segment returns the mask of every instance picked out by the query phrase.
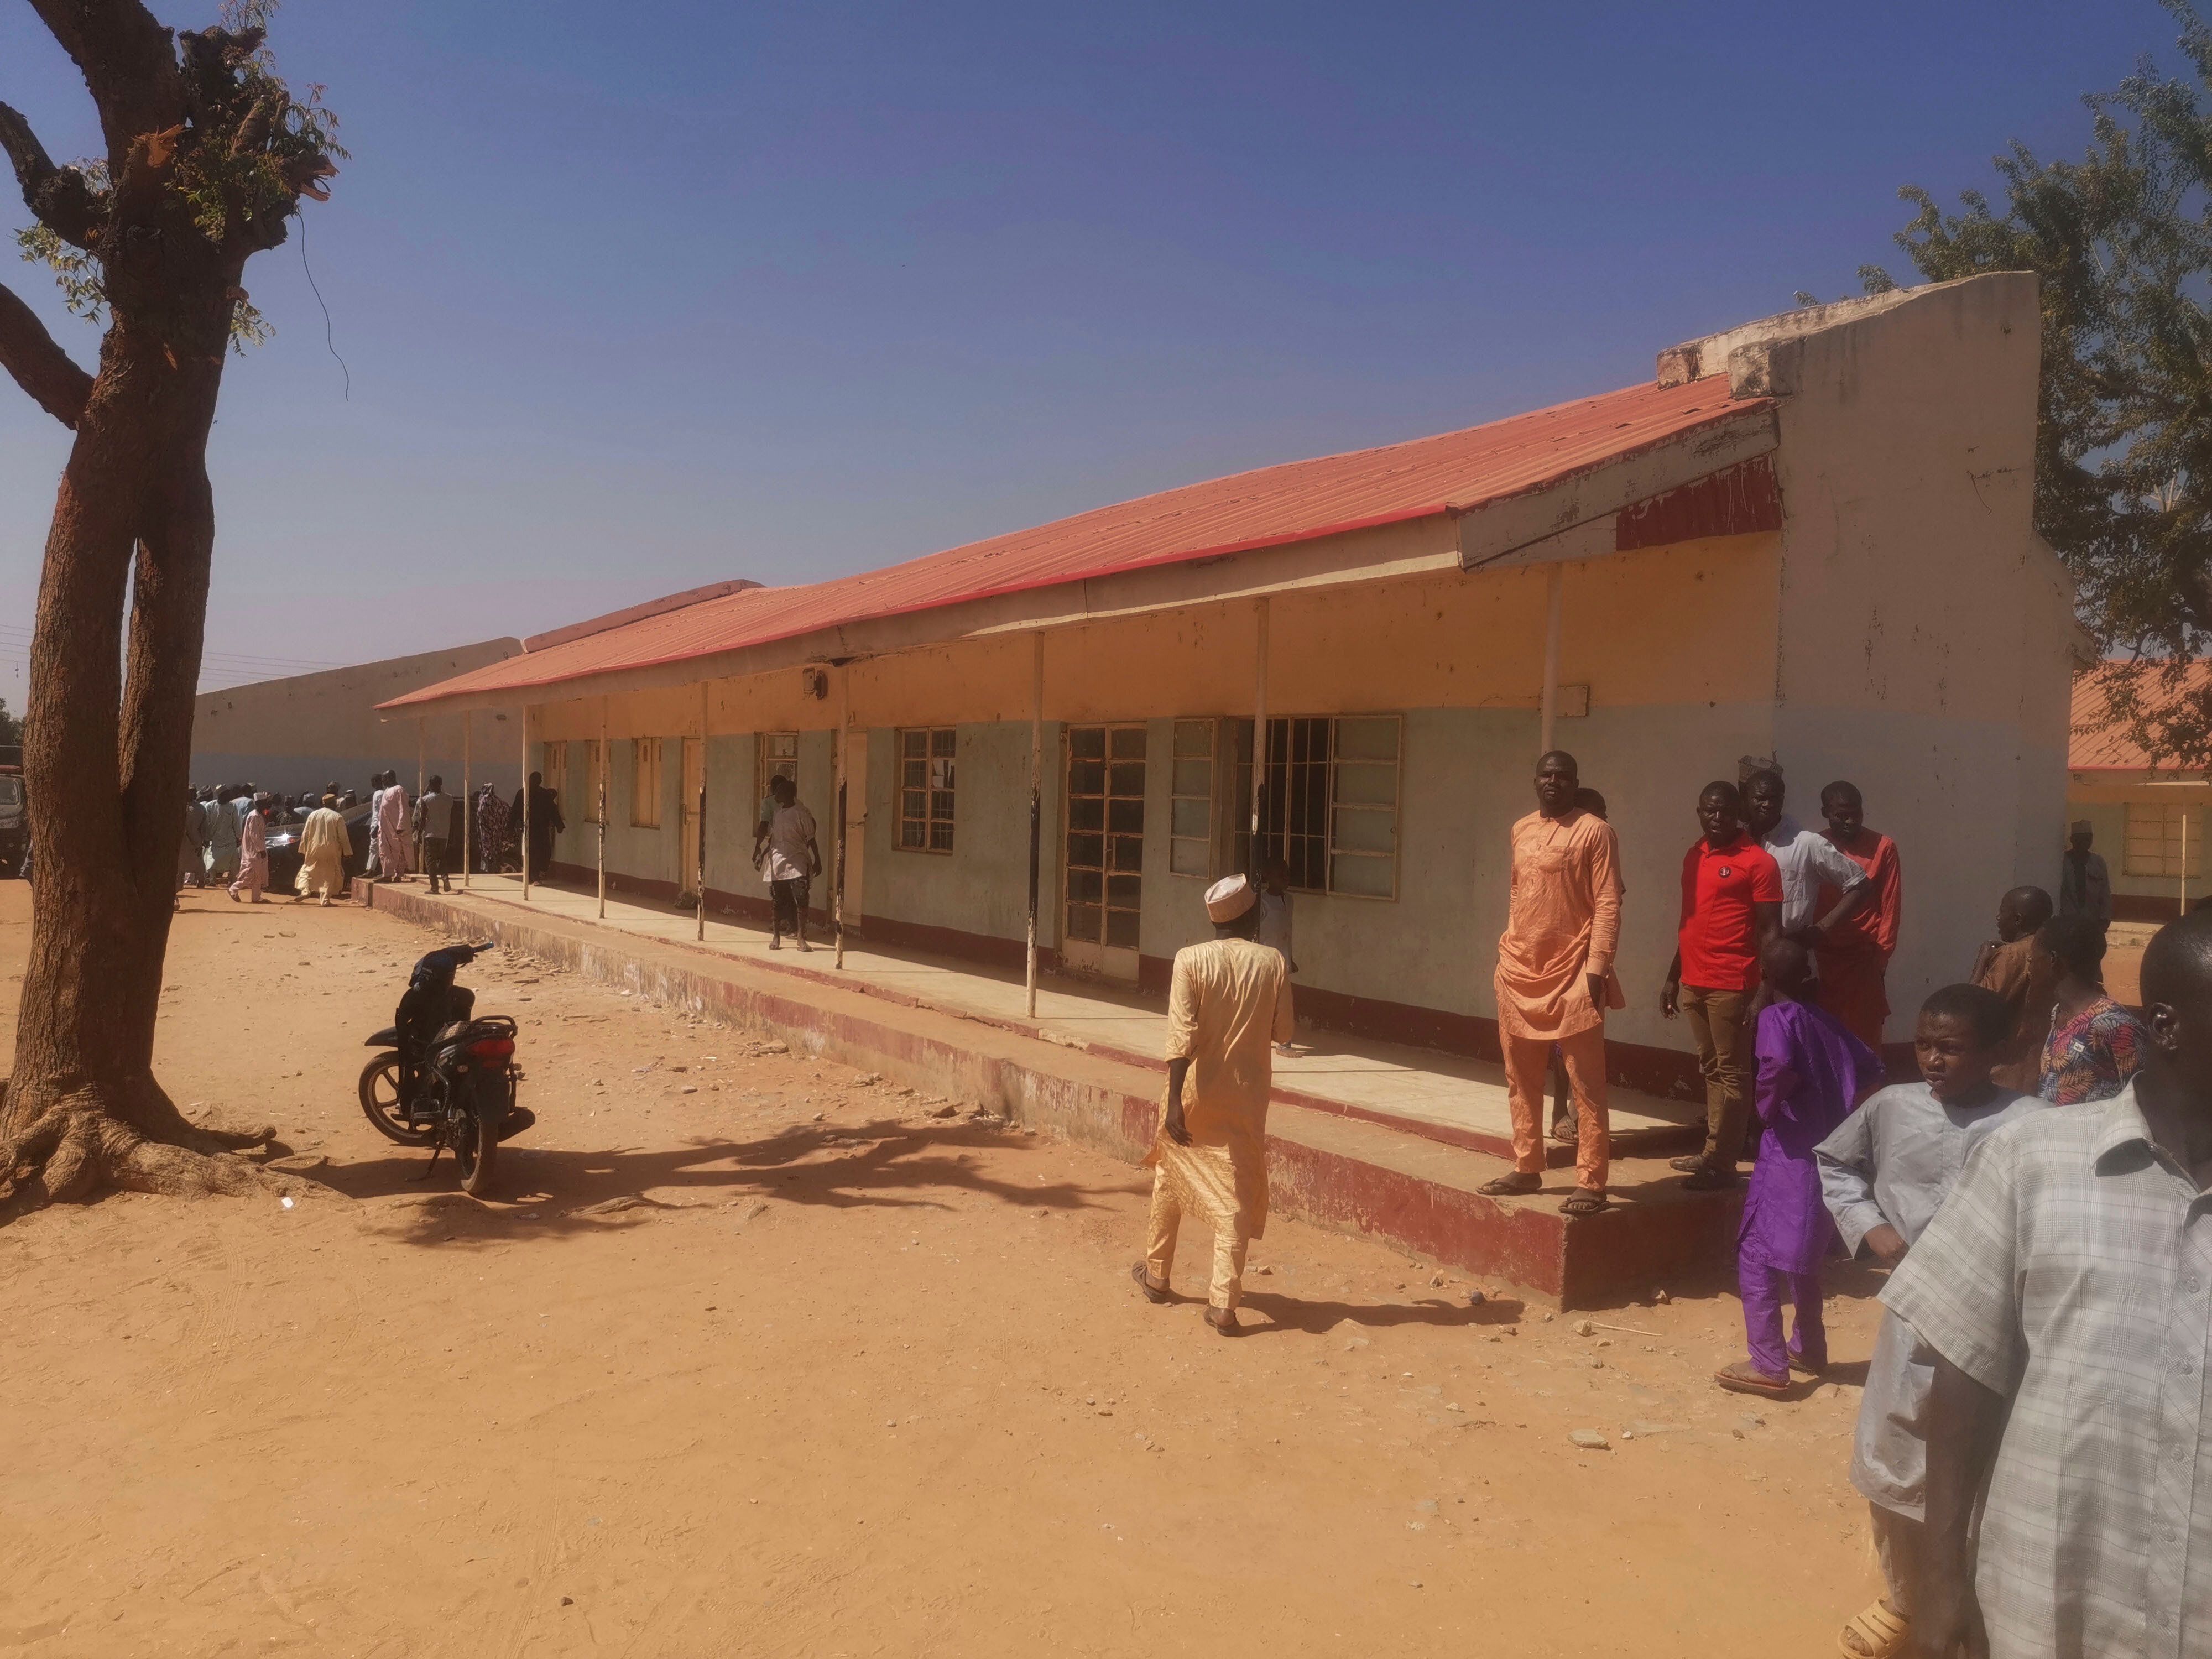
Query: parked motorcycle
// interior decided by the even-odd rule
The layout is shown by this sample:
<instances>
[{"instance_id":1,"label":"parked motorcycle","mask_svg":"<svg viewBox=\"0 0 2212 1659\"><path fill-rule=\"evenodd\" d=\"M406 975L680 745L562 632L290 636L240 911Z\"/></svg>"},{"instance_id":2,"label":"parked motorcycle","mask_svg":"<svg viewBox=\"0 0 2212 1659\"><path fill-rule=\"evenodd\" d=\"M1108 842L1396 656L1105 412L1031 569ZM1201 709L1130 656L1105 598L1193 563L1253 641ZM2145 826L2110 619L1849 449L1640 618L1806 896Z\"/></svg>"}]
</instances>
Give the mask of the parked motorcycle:
<instances>
[{"instance_id":1,"label":"parked motorcycle","mask_svg":"<svg viewBox=\"0 0 2212 1659\"><path fill-rule=\"evenodd\" d=\"M465 1192L480 1196L491 1188L497 1146L534 1125L534 1114L514 1103L522 1073L514 1063L517 1023L504 1016L474 1017L474 992L455 983L455 975L492 944L449 945L420 958L398 1006L393 1024L368 1038L366 1045L386 1050L370 1059L360 1076L359 1097L363 1111L380 1133L401 1145L431 1148L433 1170L440 1151L451 1150Z\"/></svg>"}]
</instances>

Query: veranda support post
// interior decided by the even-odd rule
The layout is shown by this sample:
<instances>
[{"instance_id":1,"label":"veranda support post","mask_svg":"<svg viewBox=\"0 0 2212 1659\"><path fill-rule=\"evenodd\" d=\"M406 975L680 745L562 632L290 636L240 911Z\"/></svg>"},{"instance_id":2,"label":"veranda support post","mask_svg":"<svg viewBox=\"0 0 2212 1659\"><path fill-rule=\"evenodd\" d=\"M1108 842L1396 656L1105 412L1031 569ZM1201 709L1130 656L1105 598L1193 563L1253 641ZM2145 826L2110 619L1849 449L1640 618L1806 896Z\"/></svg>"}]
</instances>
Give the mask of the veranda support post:
<instances>
[{"instance_id":1,"label":"veranda support post","mask_svg":"<svg viewBox=\"0 0 2212 1659\"><path fill-rule=\"evenodd\" d=\"M606 914L606 878L605 858L606 824L606 796L605 781L610 768L610 756L608 747L608 699L603 696L595 783L596 794L598 917L603 921Z\"/></svg>"},{"instance_id":2,"label":"veranda support post","mask_svg":"<svg viewBox=\"0 0 2212 1659\"><path fill-rule=\"evenodd\" d=\"M1548 569L1547 586L1547 615L1540 707L1540 754L1551 752L1553 744L1559 679L1564 577L1564 567L1555 562Z\"/></svg>"},{"instance_id":3,"label":"veranda support post","mask_svg":"<svg viewBox=\"0 0 2212 1659\"><path fill-rule=\"evenodd\" d=\"M700 779L696 811L696 939L703 942L705 937L706 897L706 824L708 696L707 683L701 681Z\"/></svg>"},{"instance_id":4,"label":"veranda support post","mask_svg":"<svg viewBox=\"0 0 2212 1659\"><path fill-rule=\"evenodd\" d=\"M529 738L530 719L528 705L525 705L520 713L522 790L520 797L522 805L520 840L522 854L522 894L526 902L529 900L531 890L532 848L529 825L532 808L529 761L530 748Z\"/></svg>"},{"instance_id":5,"label":"veranda support post","mask_svg":"<svg viewBox=\"0 0 2212 1659\"><path fill-rule=\"evenodd\" d=\"M1025 957L1026 1013L1029 1018L1036 1018L1037 1000L1041 841L1042 737L1044 635L1041 629L1033 635L1032 714L1030 784L1026 950Z\"/></svg>"},{"instance_id":6,"label":"veranda support post","mask_svg":"<svg viewBox=\"0 0 2212 1659\"><path fill-rule=\"evenodd\" d=\"M472 734L473 715L471 711L464 711L464 764L462 875L464 892L471 888L471 848L473 839L472 750Z\"/></svg>"}]
</instances>

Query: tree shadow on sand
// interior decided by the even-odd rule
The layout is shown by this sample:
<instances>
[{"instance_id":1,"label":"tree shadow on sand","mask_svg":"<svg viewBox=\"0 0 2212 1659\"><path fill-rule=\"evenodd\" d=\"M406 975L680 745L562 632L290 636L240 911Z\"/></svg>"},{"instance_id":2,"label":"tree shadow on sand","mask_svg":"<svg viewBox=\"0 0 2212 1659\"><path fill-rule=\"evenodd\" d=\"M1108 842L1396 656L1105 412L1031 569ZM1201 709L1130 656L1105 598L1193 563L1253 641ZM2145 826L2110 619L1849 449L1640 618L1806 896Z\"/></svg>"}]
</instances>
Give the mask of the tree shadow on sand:
<instances>
[{"instance_id":1,"label":"tree shadow on sand","mask_svg":"<svg viewBox=\"0 0 2212 1659\"><path fill-rule=\"evenodd\" d=\"M1067 1181L1024 1184L986 1174L979 1152L1024 1152L1039 1143L980 1126L919 1126L891 1119L861 1125L806 1123L756 1139L696 1137L664 1148L537 1149L520 1138L501 1147L494 1199L476 1200L455 1189L458 1177L448 1158L424 1179L430 1154L395 1149L392 1155L295 1170L296 1176L356 1200L416 1199L395 1230L401 1242L424 1244L453 1241L556 1238L632 1225L658 1212L739 1207L749 1219L759 1205L795 1204L833 1209L871 1207L945 1209L947 1193L974 1193L1026 1211L1079 1212L1109 1195L1139 1194L1142 1182L1087 1186Z\"/></svg>"}]
</instances>

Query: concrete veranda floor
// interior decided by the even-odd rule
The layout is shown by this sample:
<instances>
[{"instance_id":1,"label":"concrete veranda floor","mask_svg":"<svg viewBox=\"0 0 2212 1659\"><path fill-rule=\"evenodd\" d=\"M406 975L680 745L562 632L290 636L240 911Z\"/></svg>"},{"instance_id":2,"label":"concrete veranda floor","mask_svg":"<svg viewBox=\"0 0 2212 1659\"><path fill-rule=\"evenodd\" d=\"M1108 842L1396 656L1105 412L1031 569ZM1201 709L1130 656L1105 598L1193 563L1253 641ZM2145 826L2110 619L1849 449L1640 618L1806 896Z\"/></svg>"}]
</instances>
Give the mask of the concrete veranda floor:
<instances>
[{"instance_id":1,"label":"concrete veranda floor","mask_svg":"<svg viewBox=\"0 0 2212 1659\"><path fill-rule=\"evenodd\" d=\"M1137 992L1049 975L1039 986L1036 1019L1027 1017L1021 977L961 959L848 944L842 972L830 949L769 951L765 929L710 913L703 944L696 940L695 914L610 896L601 921L596 893L550 883L533 883L526 902L519 876L472 875L467 896L725 955L751 965L890 995L1106 1054L1156 1065L1164 1045L1165 1009ZM1276 1057L1275 1079L1279 1098L1402 1121L1408 1127L1439 1129L1447 1137L1510 1141L1510 1121L1502 1070L1496 1065L1433 1050L1364 1040L1323 1030L1301 1030L1297 1054ZM1614 1135L1682 1128L1703 1122L1703 1103L1664 1099L1615 1085L1609 1109Z\"/></svg>"}]
</instances>

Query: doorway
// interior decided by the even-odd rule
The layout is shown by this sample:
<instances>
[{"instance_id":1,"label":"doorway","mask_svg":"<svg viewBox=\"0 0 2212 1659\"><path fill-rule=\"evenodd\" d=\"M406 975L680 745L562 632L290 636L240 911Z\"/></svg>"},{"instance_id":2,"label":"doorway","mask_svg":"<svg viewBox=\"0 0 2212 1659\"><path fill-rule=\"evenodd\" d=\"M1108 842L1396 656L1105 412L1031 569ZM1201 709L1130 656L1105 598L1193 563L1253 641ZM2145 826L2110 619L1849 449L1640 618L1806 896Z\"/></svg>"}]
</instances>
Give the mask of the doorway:
<instances>
[{"instance_id":1,"label":"doorway","mask_svg":"<svg viewBox=\"0 0 2212 1659\"><path fill-rule=\"evenodd\" d=\"M1066 738L1066 826L1064 842L1064 898L1060 955L1066 967L1128 983L1138 978L1145 811L1146 728L1142 724L1069 726Z\"/></svg>"}]
</instances>

